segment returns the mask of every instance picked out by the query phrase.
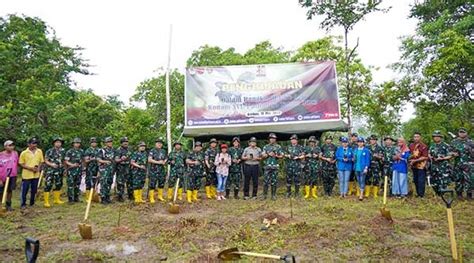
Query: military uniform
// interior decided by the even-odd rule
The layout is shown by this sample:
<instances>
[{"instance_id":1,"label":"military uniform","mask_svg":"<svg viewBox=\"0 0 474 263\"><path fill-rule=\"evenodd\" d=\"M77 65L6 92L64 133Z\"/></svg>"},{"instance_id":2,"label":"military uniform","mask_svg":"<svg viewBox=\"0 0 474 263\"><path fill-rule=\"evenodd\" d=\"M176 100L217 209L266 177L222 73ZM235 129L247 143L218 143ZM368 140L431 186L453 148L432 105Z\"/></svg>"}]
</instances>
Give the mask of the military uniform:
<instances>
[{"instance_id":1,"label":"military uniform","mask_svg":"<svg viewBox=\"0 0 474 263\"><path fill-rule=\"evenodd\" d=\"M376 198L378 195L380 185L382 161L383 161L384 151L382 147L376 143L374 144L370 144L366 147L369 149L370 153L373 158L371 158L371 162L368 171L366 181L366 191L365 196L369 198L371 191ZM372 140L377 140L376 136L373 135L369 138Z\"/></svg>"},{"instance_id":2,"label":"military uniform","mask_svg":"<svg viewBox=\"0 0 474 263\"><path fill-rule=\"evenodd\" d=\"M162 194L163 196L163 190L165 185L166 175L166 171L165 164L158 164L150 163L149 176L149 190L155 190L158 186L158 200L163 201ZM149 158L155 161L166 161L168 157L166 151L162 148L153 148L149 153ZM159 142L163 143L160 139L155 142Z\"/></svg>"},{"instance_id":3,"label":"military uniform","mask_svg":"<svg viewBox=\"0 0 474 263\"><path fill-rule=\"evenodd\" d=\"M79 148L71 148L66 152L65 157L65 161L79 166L75 167L68 167L67 172L67 184L68 188L67 193L69 202L79 202L79 187L81 182L82 168L82 162L84 154L83 150ZM76 143L80 143L80 140L75 140L72 142Z\"/></svg>"},{"instance_id":4,"label":"military uniform","mask_svg":"<svg viewBox=\"0 0 474 263\"><path fill-rule=\"evenodd\" d=\"M286 164L286 172L287 174L286 179L287 193L287 197L291 197L291 185L294 184L295 186L295 197L298 197L299 193L299 188L301 179L302 171L302 166L301 159L298 158L304 155L304 149L302 145L297 144L295 145L290 145L287 147L286 156L288 158ZM297 139L297 135L290 136L290 140Z\"/></svg>"},{"instance_id":5,"label":"military uniform","mask_svg":"<svg viewBox=\"0 0 474 263\"><path fill-rule=\"evenodd\" d=\"M94 187L95 182L97 177L98 170L99 164L98 166L97 159L98 157L100 152L100 148L96 147L90 147L84 151L84 157L88 162L86 172L86 176L85 180L86 186L86 190L89 190ZM96 142L96 138L91 138L90 143Z\"/></svg>"},{"instance_id":6,"label":"military uniform","mask_svg":"<svg viewBox=\"0 0 474 263\"><path fill-rule=\"evenodd\" d=\"M131 201L133 198L133 185L132 178L130 175L130 158L132 154L128 147L119 146L116 150L115 157L116 167L116 183L118 198L121 202L123 200L125 193L126 189L128 197ZM126 137L121 138L120 143L128 142L128 138Z\"/></svg>"},{"instance_id":7,"label":"military uniform","mask_svg":"<svg viewBox=\"0 0 474 263\"><path fill-rule=\"evenodd\" d=\"M205 175L204 164L205 156L201 149L195 149L187 155L187 161L199 161L195 164L189 164L188 162L187 169L188 174L187 179L187 198L189 203L193 201L198 201L198 192L202 185L202 179ZM201 147L201 142L196 142L194 147Z\"/></svg>"},{"instance_id":8,"label":"military uniform","mask_svg":"<svg viewBox=\"0 0 474 263\"><path fill-rule=\"evenodd\" d=\"M147 146L142 142L138 145L139 150L133 153L130 160L132 164L133 163L140 166L140 168L132 165L131 168L133 195L135 203L144 203L143 197L143 193L142 193L146 178L146 173L147 169L146 167L148 158L148 154L145 150L141 151L140 148ZM144 167L144 169L141 168Z\"/></svg>"},{"instance_id":9,"label":"military uniform","mask_svg":"<svg viewBox=\"0 0 474 263\"><path fill-rule=\"evenodd\" d=\"M395 156L397 151L397 147L393 145L389 146L383 146L383 159L382 172L383 176L387 176L388 181L388 185L387 188L391 190L391 180L393 173L392 165L393 161L393 156ZM390 139L390 140L395 141L390 137L386 136L383 141Z\"/></svg>"},{"instance_id":10,"label":"military uniform","mask_svg":"<svg viewBox=\"0 0 474 263\"><path fill-rule=\"evenodd\" d=\"M178 150L174 149L173 150L169 155L168 161L170 165L170 174L168 182L168 191L167 195L168 199L172 199L173 189L175 186L177 179L181 179L179 180L178 191L182 193L182 189L184 184L183 180L184 180L186 153L182 150L176 151ZM177 196L181 197L181 194Z\"/></svg>"},{"instance_id":11,"label":"military uniform","mask_svg":"<svg viewBox=\"0 0 474 263\"><path fill-rule=\"evenodd\" d=\"M322 177L324 192L325 190L326 195L330 196L332 194L332 190L335 184L335 179L337 175L336 163L329 162L325 160L322 160ZM321 153L322 151L321 157L323 158L327 158L334 162L335 158L335 153L337 149L337 147L331 142L330 144L326 143L321 146Z\"/></svg>"},{"instance_id":12,"label":"military uniform","mask_svg":"<svg viewBox=\"0 0 474 263\"><path fill-rule=\"evenodd\" d=\"M242 176L242 167L241 158L243 153L243 149L239 146L240 147L230 147L229 149L229 153L231 157L232 161L231 165L229 168L229 177L227 181L226 187L227 197L226 195L227 198L231 190L232 184L234 187L234 197L238 199L238 193L240 188L240 184ZM234 138L233 141L237 140L241 141L237 138Z\"/></svg>"},{"instance_id":13,"label":"military uniform","mask_svg":"<svg viewBox=\"0 0 474 263\"><path fill-rule=\"evenodd\" d=\"M456 183L456 191L461 197L463 192L467 192L468 196L472 197L472 193L470 191L474 190L474 141L471 139L466 137L465 139L457 138L452 141L451 145L453 150L456 154L454 161L454 176ZM467 131L464 128L459 129L465 132Z\"/></svg>"},{"instance_id":14,"label":"military uniform","mask_svg":"<svg viewBox=\"0 0 474 263\"><path fill-rule=\"evenodd\" d=\"M216 168L214 162L216 157L218 153L218 149L217 147L211 148L213 147L209 147L205 152L205 160L209 163L209 167L206 166L207 170L206 177L206 181L205 185L206 195L209 198L213 198L217 197L217 189L216 187L217 183L217 179ZM213 138L213 139L210 140L210 144L215 143L217 146L217 140Z\"/></svg>"},{"instance_id":15,"label":"military uniform","mask_svg":"<svg viewBox=\"0 0 474 263\"><path fill-rule=\"evenodd\" d=\"M276 143L270 143L264 146L262 154L267 156L264 160L264 187L263 192L264 198L266 198L268 191L269 186L271 186L271 191L272 199L275 199L276 197L277 180L279 168L279 162L278 158L283 156L284 152L281 146L275 142ZM270 134L270 138L276 139L276 134ZM293 174L293 176L297 176L297 174ZM295 186L297 181L295 180ZM295 170L291 172L296 172ZM287 183L288 185L288 178ZM291 181L290 186L291 188Z\"/></svg>"},{"instance_id":16,"label":"military uniform","mask_svg":"<svg viewBox=\"0 0 474 263\"><path fill-rule=\"evenodd\" d=\"M321 163L320 159L321 149L317 144L316 138L314 136L310 136L309 143L315 143L314 146L309 145L305 147L304 151L305 155L305 164L304 171L305 191L306 193L305 198L309 198L311 192L312 197L317 198L317 181L321 175Z\"/></svg>"},{"instance_id":17,"label":"military uniform","mask_svg":"<svg viewBox=\"0 0 474 263\"><path fill-rule=\"evenodd\" d=\"M62 147L60 148L54 147L46 151L45 158L46 161L56 164L57 165L56 169L48 165L45 169L45 176L44 199L45 203L44 204L45 207L50 207L49 200L49 195L51 190L53 190L53 202L56 204L60 204L64 203L60 199L61 189L63 185L63 180L64 166L63 164L65 155L65 151ZM53 140L53 144L57 141L64 143L62 139L58 137Z\"/></svg>"},{"instance_id":18,"label":"military uniform","mask_svg":"<svg viewBox=\"0 0 474 263\"><path fill-rule=\"evenodd\" d=\"M431 175L431 184L435 192L439 195L441 194L441 190L447 189L448 186L453 180L451 173L451 166L448 160L434 160L437 158L451 156L451 150L449 145L442 141L440 142L431 144L429 148L429 154L431 161L430 171ZM435 132L432 137L438 136L442 137L441 133Z\"/></svg>"},{"instance_id":19,"label":"military uniform","mask_svg":"<svg viewBox=\"0 0 474 263\"><path fill-rule=\"evenodd\" d=\"M100 194L102 202L106 204L111 202L110 197L111 186L113 182L113 176L115 156L116 152L112 147L105 147L101 149L98 156L98 160L105 161L109 161L109 164L101 163L99 164L100 180ZM105 142L111 142L113 139L109 137L105 139Z\"/></svg>"}]
</instances>

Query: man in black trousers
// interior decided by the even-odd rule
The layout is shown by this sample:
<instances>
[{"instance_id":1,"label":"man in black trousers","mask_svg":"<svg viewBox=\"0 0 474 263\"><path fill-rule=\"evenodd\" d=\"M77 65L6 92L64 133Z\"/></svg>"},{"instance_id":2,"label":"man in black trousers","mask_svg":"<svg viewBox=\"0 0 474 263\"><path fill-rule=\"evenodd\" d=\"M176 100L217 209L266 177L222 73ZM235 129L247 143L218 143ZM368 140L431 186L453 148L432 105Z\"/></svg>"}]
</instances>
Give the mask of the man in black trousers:
<instances>
[{"instance_id":1,"label":"man in black trousers","mask_svg":"<svg viewBox=\"0 0 474 263\"><path fill-rule=\"evenodd\" d=\"M251 137L249 141L249 146L243 150L242 159L244 162L244 199L247 200L250 198L249 193L250 184L250 180L252 180L253 187L252 190L252 199L256 199L257 197L258 182L258 178L260 170L260 162L262 153L261 149L257 145L257 141L255 137Z\"/></svg>"}]
</instances>

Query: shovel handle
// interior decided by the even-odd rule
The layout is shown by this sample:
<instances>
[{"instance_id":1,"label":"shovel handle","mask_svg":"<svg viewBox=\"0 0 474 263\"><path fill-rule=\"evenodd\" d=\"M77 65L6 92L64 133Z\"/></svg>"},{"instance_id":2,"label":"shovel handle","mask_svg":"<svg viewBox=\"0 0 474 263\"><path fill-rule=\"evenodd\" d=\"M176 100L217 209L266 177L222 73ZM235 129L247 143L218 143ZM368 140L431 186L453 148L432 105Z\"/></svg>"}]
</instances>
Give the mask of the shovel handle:
<instances>
[{"instance_id":1,"label":"shovel handle","mask_svg":"<svg viewBox=\"0 0 474 263\"><path fill-rule=\"evenodd\" d=\"M90 192L88 197L86 210L85 214L84 221L86 221L88 217L91 205L93 193L94 192L94 188L91 188Z\"/></svg>"},{"instance_id":2,"label":"shovel handle","mask_svg":"<svg viewBox=\"0 0 474 263\"><path fill-rule=\"evenodd\" d=\"M387 200L388 180L388 178L386 174L384 177L384 189L383 200L383 204L385 207Z\"/></svg>"},{"instance_id":3,"label":"shovel handle","mask_svg":"<svg viewBox=\"0 0 474 263\"><path fill-rule=\"evenodd\" d=\"M451 208L451 206L454 200L454 190L450 189L445 189L440 191L441 193L441 197L442 199L445 203L447 208Z\"/></svg>"},{"instance_id":4,"label":"shovel handle","mask_svg":"<svg viewBox=\"0 0 474 263\"><path fill-rule=\"evenodd\" d=\"M173 203L177 202L176 201L178 189L179 184L179 180L180 180L178 176L176 183L174 193Z\"/></svg>"},{"instance_id":5,"label":"shovel handle","mask_svg":"<svg viewBox=\"0 0 474 263\"><path fill-rule=\"evenodd\" d=\"M43 170L41 170L38 182L37 189L41 188L40 187L43 176Z\"/></svg>"},{"instance_id":6,"label":"shovel handle","mask_svg":"<svg viewBox=\"0 0 474 263\"><path fill-rule=\"evenodd\" d=\"M455 237L454 226L453 217L451 208L447 208L447 212L448 224L450 240L452 256L454 262L457 262L458 260L457 246Z\"/></svg>"},{"instance_id":7,"label":"shovel handle","mask_svg":"<svg viewBox=\"0 0 474 263\"><path fill-rule=\"evenodd\" d=\"M249 252L233 252L232 254L244 255L249 256L263 258L273 259L280 260L284 258L284 257L276 255L263 254L259 253Z\"/></svg>"},{"instance_id":8,"label":"shovel handle","mask_svg":"<svg viewBox=\"0 0 474 263\"><path fill-rule=\"evenodd\" d=\"M10 178L9 175L6 179L6 181L4 187L2 198L2 206L6 203L7 191L8 193L9 186L9 182Z\"/></svg>"}]
</instances>

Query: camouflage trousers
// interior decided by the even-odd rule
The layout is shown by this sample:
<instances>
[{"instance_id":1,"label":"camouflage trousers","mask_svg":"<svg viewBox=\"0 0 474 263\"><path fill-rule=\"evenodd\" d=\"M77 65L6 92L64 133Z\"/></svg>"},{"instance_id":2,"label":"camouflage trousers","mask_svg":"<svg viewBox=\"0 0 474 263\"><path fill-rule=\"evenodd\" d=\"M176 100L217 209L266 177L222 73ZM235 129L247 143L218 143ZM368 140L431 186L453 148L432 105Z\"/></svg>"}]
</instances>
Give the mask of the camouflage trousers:
<instances>
[{"instance_id":1,"label":"camouflage trousers","mask_svg":"<svg viewBox=\"0 0 474 263\"><path fill-rule=\"evenodd\" d=\"M93 188L97 178L98 166L94 166L89 166L86 171L85 183L86 185L86 190L91 190L89 189Z\"/></svg>"},{"instance_id":2,"label":"camouflage trousers","mask_svg":"<svg viewBox=\"0 0 474 263\"><path fill-rule=\"evenodd\" d=\"M373 164L369 167L365 182L366 185L371 186L380 186L381 175L381 171L379 166Z\"/></svg>"},{"instance_id":3,"label":"camouflage trousers","mask_svg":"<svg viewBox=\"0 0 474 263\"><path fill-rule=\"evenodd\" d=\"M382 175L383 177L387 176L387 189L391 189L391 180L393 173L393 171L390 165L384 165L382 169ZM388 194L391 194L391 191L388 191ZM386 178L382 179L385 180L385 179Z\"/></svg>"},{"instance_id":4,"label":"camouflage trousers","mask_svg":"<svg viewBox=\"0 0 474 263\"><path fill-rule=\"evenodd\" d=\"M201 173L198 171L191 171L186 177L187 181L186 186L187 184L187 190L191 190L191 191L195 190L199 190L202 186L202 177L203 179L202 173Z\"/></svg>"},{"instance_id":5,"label":"camouflage trousers","mask_svg":"<svg viewBox=\"0 0 474 263\"><path fill-rule=\"evenodd\" d=\"M299 186L301 182L301 168L299 165L295 166L287 166L286 172L287 174L286 179L286 183L287 187L291 187L292 184L296 185L294 186Z\"/></svg>"},{"instance_id":6,"label":"camouflage trousers","mask_svg":"<svg viewBox=\"0 0 474 263\"><path fill-rule=\"evenodd\" d=\"M267 187L271 185L272 187L277 185L278 168L276 167L265 167L264 170L264 186ZM287 179L288 181L288 178ZM291 183L290 184L291 186ZM238 188L237 189L238 191Z\"/></svg>"},{"instance_id":7,"label":"camouflage trousers","mask_svg":"<svg viewBox=\"0 0 474 263\"><path fill-rule=\"evenodd\" d=\"M110 200L110 194L111 186L113 182L113 167L111 166L106 166L108 167L101 168L99 169L100 175L100 195L102 200Z\"/></svg>"},{"instance_id":8,"label":"camouflage trousers","mask_svg":"<svg viewBox=\"0 0 474 263\"><path fill-rule=\"evenodd\" d=\"M320 177L319 173L320 173L320 166L310 165L306 167L305 166L304 175L303 174L305 185L314 186L318 185L317 184L318 178Z\"/></svg>"},{"instance_id":9,"label":"camouflage trousers","mask_svg":"<svg viewBox=\"0 0 474 263\"><path fill-rule=\"evenodd\" d=\"M68 169L67 174L67 191L68 199L71 200L76 200L79 198L79 194L80 192L79 188L81 181L81 168L79 167L75 167L77 168L72 168Z\"/></svg>"},{"instance_id":10,"label":"camouflage trousers","mask_svg":"<svg viewBox=\"0 0 474 263\"><path fill-rule=\"evenodd\" d=\"M237 192L240 188L241 181L242 175L241 170L237 171L231 171L229 172L229 176L226 183L226 188L227 190L231 190L232 189L232 185L234 185L234 190L237 190Z\"/></svg>"},{"instance_id":11,"label":"camouflage trousers","mask_svg":"<svg viewBox=\"0 0 474 263\"><path fill-rule=\"evenodd\" d=\"M61 168L55 169L48 168L47 172L45 174L44 182L45 180L44 192L50 192L51 190L56 191L60 191L63 185L63 172Z\"/></svg>"},{"instance_id":12,"label":"camouflage trousers","mask_svg":"<svg viewBox=\"0 0 474 263\"><path fill-rule=\"evenodd\" d=\"M205 186L216 186L217 184L217 175L215 171L215 168L211 168L206 174L206 179Z\"/></svg>"},{"instance_id":13,"label":"camouflage trousers","mask_svg":"<svg viewBox=\"0 0 474 263\"><path fill-rule=\"evenodd\" d=\"M331 195L335 184L335 179L337 175L337 171L335 166L331 166L329 167L324 167L322 171L322 178L323 186L324 190L327 195Z\"/></svg>"},{"instance_id":14,"label":"camouflage trousers","mask_svg":"<svg viewBox=\"0 0 474 263\"><path fill-rule=\"evenodd\" d=\"M158 170L150 170L149 173L149 189L152 190L158 188L162 189L165 185L166 175L166 173L164 169L160 169Z\"/></svg>"},{"instance_id":15,"label":"camouflage trousers","mask_svg":"<svg viewBox=\"0 0 474 263\"><path fill-rule=\"evenodd\" d=\"M146 177L146 171L141 169L135 168L131 172L132 182L132 186L133 190L140 190L144 188Z\"/></svg>"},{"instance_id":16,"label":"camouflage trousers","mask_svg":"<svg viewBox=\"0 0 474 263\"><path fill-rule=\"evenodd\" d=\"M180 179L178 187L181 188L183 188L185 182L184 181L184 171L173 171L173 169L170 173L170 175L168 181L168 188L174 188L176 184L178 178Z\"/></svg>"},{"instance_id":17,"label":"camouflage trousers","mask_svg":"<svg viewBox=\"0 0 474 263\"><path fill-rule=\"evenodd\" d=\"M469 163L464 163L466 164L458 164L454 167L453 171L456 188L457 193L458 192L467 192L474 189L474 165L470 165Z\"/></svg>"},{"instance_id":18,"label":"camouflage trousers","mask_svg":"<svg viewBox=\"0 0 474 263\"><path fill-rule=\"evenodd\" d=\"M450 175L449 170L444 171L436 169L432 169L431 171L431 175L430 182L433 189L437 195L441 195L441 190L447 189L449 184L453 181Z\"/></svg>"},{"instance_id":19,"label":"camouflage trousers","mask_svg":"<svg viewBox=\"0 0 474 263\"><path fill-rule=\"evenodd\" d=\"M129 166L125 165L119 165L117 166L116 175L116 181L117 193L119 197L123 197L125 194L125 190L126 190L129 197L133 196L132 195L133 190L133 183L132 176L130 176L130 170Z\"/></svg>"}]
</instances>

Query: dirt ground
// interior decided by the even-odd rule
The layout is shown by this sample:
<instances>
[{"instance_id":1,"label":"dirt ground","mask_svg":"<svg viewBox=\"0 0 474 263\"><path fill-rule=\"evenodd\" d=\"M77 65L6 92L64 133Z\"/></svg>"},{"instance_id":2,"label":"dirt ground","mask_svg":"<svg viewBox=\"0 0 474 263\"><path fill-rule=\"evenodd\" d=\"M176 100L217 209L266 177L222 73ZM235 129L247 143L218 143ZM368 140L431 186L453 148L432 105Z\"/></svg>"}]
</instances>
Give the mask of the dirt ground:
<instances>
[{"instance_id":1,"label":"dirt ground","mask_svg":"<svg viewBox=\"0 0 474 263\"><path fill-rule=\"evenodd\" d=\"M57 205L49 209L43 208L41 199L32 209L20 210L16 195L14 202L15 211L0 219L0 262L24 262L24 237L33 237L39 239L41 243L39 262L94 262L99 261L156 262L165 257L172 262L216 262L219 251L237 246L240 250L283 255L290 253L296 256L297 262L358 261L395 261L450 262L450 250L445 206L440 199L433 196L424 199L412 198L404 200L390 198L388 206L395 221L391 224L381 217L379 210L382 204L381 198L375 200L371 198L360 203L354 196L343 200L337 197L321 197L316 200L293 199L292 204L280 192L277 201L243 200L232 199L224 201L206 200L190 205L181 202L181 214L173 215L167 212L168 203L149 204L137 206L127 202L106 206L94 203L91 209L90 220L94 236L92 240L82 240L77 227L84 215L86 203ZM474 261L474 201L455 202L453 209L457 240L465 262ZM266 229L262 221L266 218L270 220L277 218L277 223Z\"/></svg>"}]
</instances>

